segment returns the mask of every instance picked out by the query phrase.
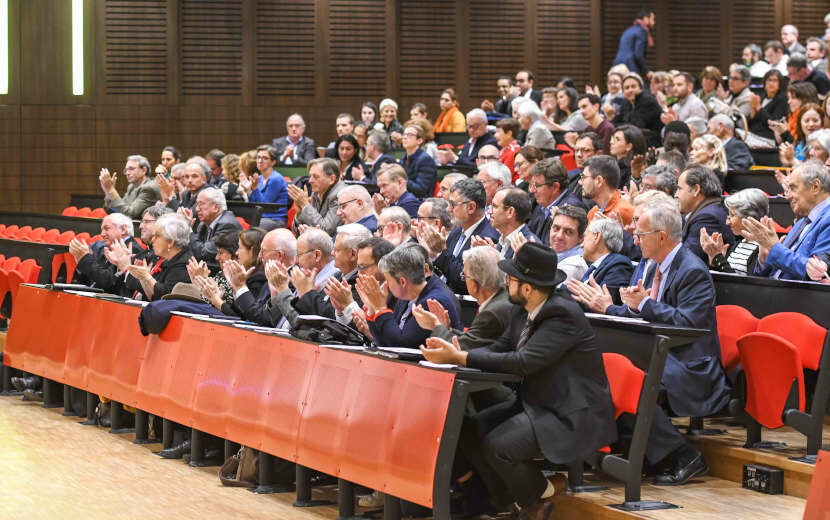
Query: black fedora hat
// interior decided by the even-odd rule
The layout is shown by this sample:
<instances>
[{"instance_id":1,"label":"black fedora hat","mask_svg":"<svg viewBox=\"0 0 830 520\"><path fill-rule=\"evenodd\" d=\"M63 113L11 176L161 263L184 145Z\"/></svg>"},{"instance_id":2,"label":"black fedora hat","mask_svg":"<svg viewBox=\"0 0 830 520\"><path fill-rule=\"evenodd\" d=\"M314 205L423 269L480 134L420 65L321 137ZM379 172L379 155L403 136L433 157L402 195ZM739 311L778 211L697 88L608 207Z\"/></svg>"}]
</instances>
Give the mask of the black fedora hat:
<instances>
[{"instance_id":1,"label":"black fedora hat","mask_svg":"<svg viewBox=\"0 0 830 520\"><path fill-rule=\"evenodd\" d=\"M529 284L542 287L556 286L563 282L567 277L565 273L557 269L557 255L552 249L535 242L528 242L523 245L511 259L500 260L498 266L502 271L511 276Z\"/></svg>"}]
</instances>

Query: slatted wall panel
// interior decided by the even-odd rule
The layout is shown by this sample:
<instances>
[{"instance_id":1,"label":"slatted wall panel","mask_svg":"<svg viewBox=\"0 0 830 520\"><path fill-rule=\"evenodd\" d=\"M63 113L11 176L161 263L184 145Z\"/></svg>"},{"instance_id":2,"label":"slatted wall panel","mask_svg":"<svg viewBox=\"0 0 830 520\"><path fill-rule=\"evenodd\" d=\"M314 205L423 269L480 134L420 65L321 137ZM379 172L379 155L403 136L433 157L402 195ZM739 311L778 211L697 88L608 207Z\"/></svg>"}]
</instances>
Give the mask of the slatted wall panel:
<instances>
[{"instance_id":1,"label":"slatted wall panel","mask_svg":"<svg viewBox=\"0 0 830 520\"><path fill-rule=\"evenodd\" d=\"M602 16L602 37L603 41L602 54L602 61L603 81L604 83L604 75L612 65L618 49L620 37L625 30L632 24L637 11L642 5L654 9L657 2L653 0L644 2L635 0L604 0L601 8ZM649 47L646 54L649 70L656 70L656 58L657 54L656 47ZM657 31L666 31L666 20L657 19ZM602 91L606 89L601 85Z\"/></svg>"},{"instance_id":2,"label":"slatted wall panel","mask_svg":"<svg viewBox=\"0 0 830 520\"><path fill-rule=\"evenodd\" d=\"M399 67L400 91L402 97L416 97L425 102L432 102L435 106L442 90L452 86L458 91L460 86L456 84L456 64L459 59L456 40L456 9L444 0L423 0L418 2L402 2L400 8L400 56Z\"/></svg>"},{"instance_id":3,"label":"slatted wall panel","mask_svg":"<svg viewBox=\"0 0 830 520\"><path fill-rule=\"evenodd\" d=\"M386 12L386 2L382 0L329 0L329 42L328 91L331 97L353 96L369 98L379 98L385 96L386 44L385 36Z\"/></svg>"},{"instance_id":4,"label":"slatted wall panel","mask_svg":"<svg viewBox=\"0 0 830 520\"><path fill-rule=\"evenodd\" d=\"M315 87L314 58L316 39L314 0L258 0L256 8L255 41L255 87L257 96L313 96Z\"/></svg>"},{"instance_id":5,"label":"slatted wall panel","mask_svg":"<svg viewBox=\"0 0 830 520\"><path fill-rule=\"evenodd\" d=\"M804 45L808 37L815 36L820 37L824 35L826 26L823 20L830 10L830 3L826 0L794 0L792 8L792 24L796 26L799 30L799 42Z\"/></svg>"},{"instance_id":6,"label":"slatted wall panel","mask_svg":"<svg viewBox=\"0 0 830 520\"><path fill-rule=\"evenodd\" d=\"M513 75L521 69L525 60L524 45L524 2L519 0L480 0L470 5L469 36L470 54L469 58L470 82L469 90L471 99L479 99L494 96L497 78L502 75Z\"/></svg>"},{"instance_id":7,"label":"slatted wall panel","mask_svg":"<svg viewBox=\"0 0 830 520\"><path fill-rule=\"evenodd\" d=\"M242 61L243 37L252 37L243 35L242 18L242 0L183 0L181 4L181 72L182 94L187 95L213 95L236 96L241 95L242 83Z\"/></svg>"},{"instance_id":8,"label":"slatted wall panel","mask_svg":"<svg viewBox=\"0 0 830 520\"><path fill-rule=\"evenodd\" d=\"M106 0L104 24L105 64L105 88L108 95L128 94L135 95L163 95L167 93L168 58L167 41L167 2L163 0Z\"/></svg>"},{"instance_id":9,"label":"slatted wall panel","mask_svg":"<svg viewBox=\"0 0 830 520\"><path fill-rule=\"evenodd\" d=\"M670 37L668 57L668 68L688 71L696 76L707 65L721 66L721 41L719 36L721 27L719 16L702 17L700 13L720 13L720 0L697 0L690 2L686 0L672 0L669 9L671 16L668 24L658 25L659 30L668 30ZM721 70L725 75L729 71ZM694 52L689 51L694 48Z\"/></svg>"},{"instance_id":10,"label":"slatted wall panel","mask_svg":"<svg viewBox=\"0 0 830 520\"><path fill-rule=\"evenodd\" d=\"M560 76L571 76L578 86L584 86L590 80L590 51L592 44L590 37L590 2L582 0L560 0L553 2L546 0L537 0L537 17L538 67L536 87L554 86Z\"/></svg>"},{"instance_id":11,"label":"slatted wall panel","mask_svg":"<svg viewBox=\"0 0 830 520\"><path fill-rule=\"evenodd\" d=\"M732 24L732 39L730 61L740 62L743 49L748 43L755 43L763 49L765 43L770 40L780 38L779 28L775 26L775 0L732 0L731 5L733 16L740 16L740 23Z\"/></svg>"}]
</instances>

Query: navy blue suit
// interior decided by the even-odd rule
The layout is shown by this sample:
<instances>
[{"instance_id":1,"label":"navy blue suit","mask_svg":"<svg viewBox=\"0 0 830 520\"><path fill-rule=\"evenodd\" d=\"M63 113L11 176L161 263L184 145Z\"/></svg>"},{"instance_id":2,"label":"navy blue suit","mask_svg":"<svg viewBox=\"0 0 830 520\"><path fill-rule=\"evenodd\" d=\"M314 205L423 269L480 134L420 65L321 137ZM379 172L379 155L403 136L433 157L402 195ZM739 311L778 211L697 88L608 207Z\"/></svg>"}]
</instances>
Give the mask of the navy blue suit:
<instances>
[{"instance_id":1,"label":"navy blue suit","mask_svg":"<svg viewBox=\"0 0 830 520\"><path fill-rule=\"evenodd\" d=\"M369 327L374 339L374 343L379 346L392 347L415 348L424 343L427 338L431 336L431 331L421 328L411 313L410 301L399 299L395 304L392 313L385 313L378 316L373 321L369 321ZM436 276L431 276L413 304L426 306L427 299L435 299L448 311L452 328L461 329L463 328L456 298ZM399 325L403 319L403 326Z\"/></svg>"},{"instance_id":2,"label":"navy blue suit","mask_svg":"<svg viewBox=\"0 0 830 520\"><path fill-rule=\"evenodd\" d=\"M549 235L552 219L545 216L544 207L536 203L527 224L531 231L537 235L545 245L549 245ZM565 196L560 199L555 205L557 207L565 205L570 205L586 209L581 199L570 192L565 192Z\"/></svg>"},{"instance_id":3,"label":"navy blue suit","mask_svg":"<svg viewBox=\"0 0 830 520\"><path fill-rule=\"evenodd\" d=\"M583 281L587 281L588 277L593 275L594 279L600 286L605 285L611 288L627 287L634 272L634 267L628 257L618 253L609 253L595 270L590 267L583 277Z\"/></svg>"},{"instance_id":4,"label":"navy blue suit","mask_svg":"<svg viewBox=\"0 0 830 520\"><path fill-rule=\"evenodd\" d=\"M637 24L633 24L624 31L621 36L618 49L613 65L621 64L625 64L631 72L636 72L644 77L647 71L646 52L648 41L648 33L643 27Z\"/></svg>"},{"instance_id":5,"label":"navy blue suit","mask_svg":"<svg viewBox=\"0 0 830 520\"><path fill-rule=\"evenodd\" d=\"M707 265L686 247L680 247L665 279L660 282L664 289L660 302L648 298L639 315L624 305L610 306L605 312L610 315L639 317L651 322L686 327L705 328L711 330L708 334L701 337L693 344L670 350L666 363L662 381L667 391L668 401L673 411L679 416L704 416L716 413L729 402L730 392L722 367L715 309L715 290ZM645 274L643 285L647 288L651 287L655 271L660 265L656 263Z\"/></svg>"},{"instance_id":6,"label":"navy blue suit","mask_svg":"<svg viewBox=\"0 0 830 520\"><path fill-rule=\"evenodd\" d=\"M374 214L370 214L358 220L356 223L360 224L370 230L373 234L377 231L378 225L376 216Z\"/></svg>"},{"instance_id":7,"label":"navy blue suit","mask_svg":"<svg viewBox=\"0 0 830 520\"><path fill-rule=\"evenodd\" d=\"M794 225L790 233L783 243L777 243L771 248L767 258L766 266L760 270L760 276L772 276L779 268L782 272L779 279L803 280L807 279L806 268L807 262L811 256L816 255L830 251L830 208L826 208L823 212L818 215L815 222L807 223L809 216L798 220ZM802 234L805 225L811 226Z\"/></svg>"},{"instance_id":8,"label":"navy blue suit","mask_svg":"<svg viewBox=\"0 0 830 520\"><path fill-rule=\"evenodd\" d=\"M537 243L541 242L540 238L535 234L531 231L527 225L526 225L521 228L520 233L526 238L528 242L533 241L537 242ZM514 253L512 246L509 242L503 258L507 259L511 259L513 257ZM500 252L502 250L500 246L498 248Z\"/></svg>"},{"instance_id":9,"label":"navy blue suit","mask_svg":"<svg viewBox=\"0 0 830 520\"><path fill-rule=\"evenodd\" d=\"M417 212L420 205L420 201L418 198L408 191L405 191L399 198L395 203L391 204L392 208L396 206L401 207L407 211L411 218L415 218L417 216Z\"/></svg>"},{"instance_id":10,"label":"navy blue suit","mask_svg":"<svg viewBox=\"0 0 830 520\"><path fill-rule=\"evenodd\" d=\"M755 163L753 158L746 144L738 138L731 138L724 144L724 151L726 155L727 163L727 169L730 171L748 171Z\"/></svg>"},{"instance_id":11,"label":"navy blue suit","mask_svg":"<svg viewBox=\"0 0 830 520\"><path fill-rule=\"evenodd\" d=\"M491 145L498 147L497 141L493 135L488 132L476 139L473 144L468 140L465 144L455 163L455 164L472 168L476 168L476 164L475 161L482 146Z\"/></svg>"},{"instance_id":12,"label":"navy blue suit","mask_svg":"<svg viewBox=\"0 0 830 520\"><path fill-rule=\"evenodd\" d=\"M400 163L405 169L408 175L407 190L416 196L421 199L432 196L437 179L437 168L434 159L427 154L423 149L418 148L411 156L406 156L401 159Z\"/></svg>"},{"instance_id":13,"label":"navy blue suit","mask_svg":"<svg viewBox=\"0 0 830 520\"><path fill-rule=\"evenodd\" d=\"M435 260L434 264L446 278L447 285L457 294L467 294L466 283L460 278L463 271L463 252L469 249L471 241L465 239L465 236L460 226L456 226L450 232L447 238L447 247ZM490 225L489 220L485 218L475 229L472 235L491 238L494 242L498 241L500 234ZM455 257L453 254L458 240L465 240L466 241Z\"/></svg>"},{"instance_id":14,"label":"navy blue suit","mask_svg":"<svg viewBox=\"0 0 830 520\"><path fill-rule=\"evenodd\" d=\"M712 203L691 214L684 223L682 239L683 245L696 254L702 261L708 265L708 256L702 249L700 242L700 231L704 226L711 236L714 232L722 233L724 243L729 244L734 243L735 239L733 232L726 222L727 214L722 204L718 203Z\"/></svg>"},{"instance_id":15,"label":"navy blue suit","mask_svg":"<svg viewBox=\"0 0 830 520\"><path fill-rule=\"evenodd\" d=\"M395 158L387 154L382 154L376 158L371 170L369 177L365 182L369 182L373 183L376 182L377 178L378 171L383 164L392 163L396 162Z\"/></svg>"}]
</instances>

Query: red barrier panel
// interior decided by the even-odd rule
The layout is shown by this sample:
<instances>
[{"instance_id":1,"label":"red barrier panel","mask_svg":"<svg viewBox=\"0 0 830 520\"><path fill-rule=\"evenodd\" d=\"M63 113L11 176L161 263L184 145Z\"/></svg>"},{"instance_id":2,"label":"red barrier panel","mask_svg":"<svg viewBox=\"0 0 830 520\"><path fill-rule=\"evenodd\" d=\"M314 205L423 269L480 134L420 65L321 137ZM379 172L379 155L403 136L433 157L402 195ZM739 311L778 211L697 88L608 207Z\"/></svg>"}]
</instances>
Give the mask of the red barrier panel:
<instances>
[{"instance_id":1,"label":"red barrier panel","mask_svg":"<svg viewBox=\"0 0 830 520\"><path fill-rule=\"evenodd\" d=\"M436 464L455 377L452 373L316 345L291 338L265 335L233 327L174 316L162 334L142 337L137 324L138 307L22 285L5 344L5 364L76 387L297 463L428 507L432 506Z\"/></svg>"}]
</instances>

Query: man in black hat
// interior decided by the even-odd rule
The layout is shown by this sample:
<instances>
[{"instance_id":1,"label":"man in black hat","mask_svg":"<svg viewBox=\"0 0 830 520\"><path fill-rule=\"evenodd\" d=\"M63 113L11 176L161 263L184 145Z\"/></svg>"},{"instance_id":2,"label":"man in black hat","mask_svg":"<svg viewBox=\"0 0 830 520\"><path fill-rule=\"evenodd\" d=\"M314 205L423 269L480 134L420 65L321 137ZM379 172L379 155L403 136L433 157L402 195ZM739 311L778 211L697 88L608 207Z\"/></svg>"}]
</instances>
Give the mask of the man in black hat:
<instances>
[{"instance_id":1,"label":"man in black hat","mask_svg":"<svg viewBox=\"0 0 830 520\"><path fill-rule=\"evenodd\" d=\"M450 343L439 338L429 338L421 349L428 360L437 363L453 363L492 372L505 372L522 376L518 398L483 410L475 418L476 427L481 437L478 446L464 446L465 452L494 497L504 488L522 510L520 519L549 519L553 504L547 499L564 490L565 480L561 474L547 481L533 459L542 456L554 463L565 463L583 459L616 440L613 405L601 355L595 344L594 334L581 308L574 302L565 298L554 289L565 279L565 273L556 269L557 259L555 252L540 244L531 242L524 245L512 259L499 261L499 268L505 273L509 300L517 306L510 317L508 330L491 345L469 351L461 351L456 338Z\"/></svg>"}]
</instances>

